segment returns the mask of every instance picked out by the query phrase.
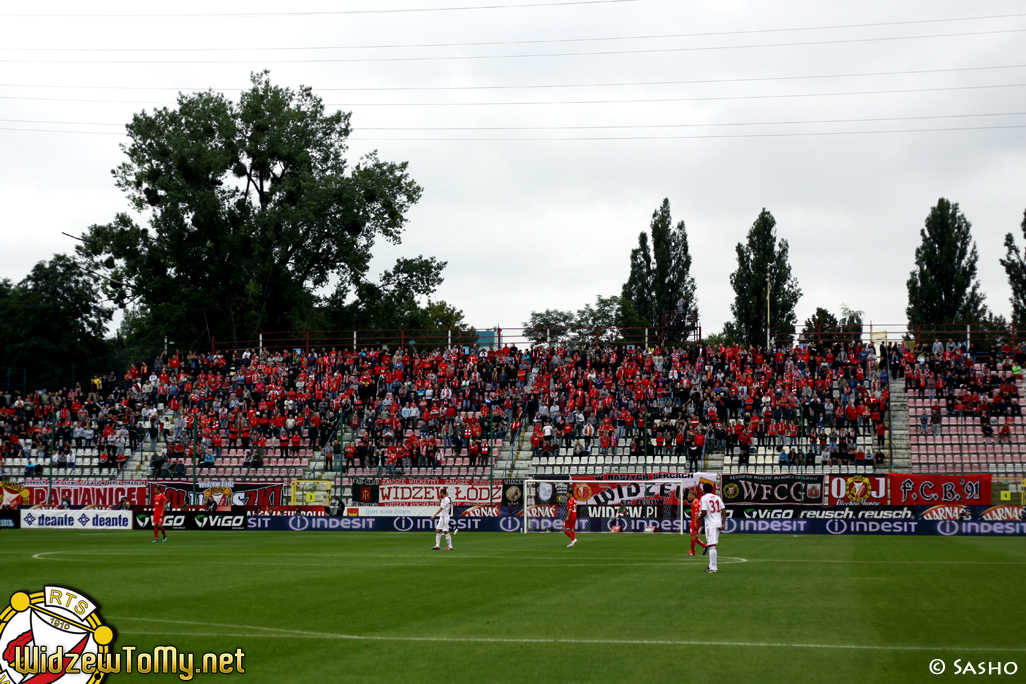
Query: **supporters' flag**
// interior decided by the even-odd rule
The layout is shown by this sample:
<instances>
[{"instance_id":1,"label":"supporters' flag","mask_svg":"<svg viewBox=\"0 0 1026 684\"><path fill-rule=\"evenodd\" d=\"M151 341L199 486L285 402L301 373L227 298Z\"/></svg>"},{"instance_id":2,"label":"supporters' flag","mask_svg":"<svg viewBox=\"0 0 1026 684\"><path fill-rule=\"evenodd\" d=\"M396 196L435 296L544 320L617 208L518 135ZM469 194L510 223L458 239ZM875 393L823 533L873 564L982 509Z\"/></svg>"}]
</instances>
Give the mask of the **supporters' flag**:
<instances>
[{"instance_id":1,"label":"supporters' flag","mask_svg":"<svg viewBox=\"0 0 1026 684\"><path fill-rule=\"evenodd\" d=\"M377 504L379 500L378 493L378 485L356 485L356 500L363 504Z\"/></svg>"}]
</instances>

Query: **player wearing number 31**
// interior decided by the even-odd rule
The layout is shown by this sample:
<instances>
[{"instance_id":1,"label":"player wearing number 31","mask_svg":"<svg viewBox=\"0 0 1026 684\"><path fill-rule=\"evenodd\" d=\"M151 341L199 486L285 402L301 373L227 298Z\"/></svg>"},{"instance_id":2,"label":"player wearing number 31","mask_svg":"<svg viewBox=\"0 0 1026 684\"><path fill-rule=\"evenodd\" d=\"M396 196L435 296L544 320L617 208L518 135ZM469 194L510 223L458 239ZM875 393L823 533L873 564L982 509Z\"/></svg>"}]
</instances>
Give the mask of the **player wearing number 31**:
<instances>
[{"instance_id":1,"label":"player wearing number 31","mask_svg":"<svg viewBox=\"0 0 1026 684\"><path fill-rule=\"evenodd\" d=\"M447 550L453 550L451 535L449 529L450 518L452 514L453 503L447 492L447 488L441 488L440 493L442 495L439 508L431 517L432 520L438 515L438 520L436 524L436 538L435 545L432 550L439 550L442 533L444 532L447 543Z\"/></svg>"},{"instance_id":2,"label":"player wearing number 31","mask_svg":"<svg viewBox=\"0 0 1026 684\"><path fill-rule=\"evenodd\" d=\"M709 483L703 483L704 494L701 498L700 502L701 518L705 525L706 542L709 552L709 565L705 572L718 573L717 560L717 545L719 532L722 525L722 519L724 508L724 504L721 498L713 493L713 485Z\"/></svg>"}]
</instances>

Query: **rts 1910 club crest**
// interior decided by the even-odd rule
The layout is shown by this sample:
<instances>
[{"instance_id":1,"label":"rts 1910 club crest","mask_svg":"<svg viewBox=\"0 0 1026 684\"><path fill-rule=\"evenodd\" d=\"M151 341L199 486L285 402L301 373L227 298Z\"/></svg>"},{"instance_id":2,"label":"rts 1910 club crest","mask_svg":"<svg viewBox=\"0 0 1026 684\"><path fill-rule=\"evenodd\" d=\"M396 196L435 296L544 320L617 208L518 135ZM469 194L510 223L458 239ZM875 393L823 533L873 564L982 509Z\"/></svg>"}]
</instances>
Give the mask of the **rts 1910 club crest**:
<instances>
[{"instance_id":1,"label":"rts 1910 club crest","mask_svg":"<svg viewBox=\"0 0 1026 684\"><path fill-rule=\"evenodd\" d=\"M70 684L99 684L109 668L110 646L115 636L111 628L102 623L95 603L79 591L60 586L46 586L43 591L34 593L16 592L11 597L9 606L0 615L0 684L31 684L35 682Z\"/></svg>"}]
</instances>

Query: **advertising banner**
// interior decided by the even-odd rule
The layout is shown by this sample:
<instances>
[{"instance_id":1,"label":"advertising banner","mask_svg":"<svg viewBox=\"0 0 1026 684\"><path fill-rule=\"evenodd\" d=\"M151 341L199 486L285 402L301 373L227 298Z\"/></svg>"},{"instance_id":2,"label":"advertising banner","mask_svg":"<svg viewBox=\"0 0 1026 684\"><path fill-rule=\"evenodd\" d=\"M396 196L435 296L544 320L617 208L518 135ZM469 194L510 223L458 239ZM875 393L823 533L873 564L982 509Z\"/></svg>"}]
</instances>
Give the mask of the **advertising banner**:
<instances>
[{"instance_id":1,"label":"advertising banner","mask_svg":"<svg viewBox=\"0 0 1026 684\"><path fill-rule=\"evenodd\" d=\"M823 475L773 474L723 474L722 479L722 497L725 504L749 503L754 504L823 504Z\"/></svg>"},{"instance_id":2,"label":"advertising banner","mask_svg":"<svg viewBox=\"0 0 1026 684\"><path fill-rule=\"evenodd\" d=\"M297 516L289 517L267 516L248 516L247 528L253 531L338 532L351 531L407 532L432 533L435 529L435 520L423 516L371 517L345 517L341 516L311 517ZM509 516L502 517L459 517L454 520L460 532L482 531L491 532L521 532L523 519Z\"/></svg>"},{"instance_id":3,"label":"advertising banner","mask_svg":"<svg viewBox=\"0 0 1026 684\"><path fill-rule=\"evenodd\" d=\"M464 506L500 503L502 498L503 480L433 479L382 479L378 486L378 505L385 506L397 505L402 506L437 505L441 498L440 489L446 488L455 505Z\"/></svg>"},{"instance_id":4,"label":"advertising banner","mask_svg":"<svg viewBox=\"0 0 1026 684\"><path fill-rule=\"evenodd\" d=\"M20 515L17 511L11 510L0 510L0 529L16 529L20 527Z\"/></svg>"},{"instance_id":5,"label":"advertising banner","mask_svg":"<svg viewBox=\"0 0 1026 684\"><path fill-rule=\"evenodd\" d=\"M72 506L87 506L104 508L108 507L112 508L120 504L123 498L127 498L130 505L146 505L147 483L143 481L119 481L85 482L77 480L53 480L51 484L46 480L29 480L22 483L29 494L28 505L59 507L66 496ZM50 493L47 498L48 488Z\"/></svg>"},{"instance_id":6,"label":"advertising banner","mask_svg":"<svg viewBox=\"0 0 1026 684\"><path fill-rule=\"evenodd\" d=\"M656 514L648 516L643 515L619 518L621 531L625 533L641 533L650 532L680 534L682 528L680 518L667 517ZM562 519L557 517L532 515L528 520L528 531L535 532L562 532L564 525ZM608 532L608 516L598 515L584 518L579 515L575 525L575 532ZM688 523L685 519L685 531ZM514 518L522 523L522 519Z\"/></svg>"},{"instance_id":7,"label":"advertising banner","mask_svg":"<svg viewBox=\"0 0 1026 684\"><path fill-rule=\"evenodd\" d=\"M151 497L159 492L164 492L170 503L171 509L181 509L187 506L203 506L208 495L212 496L219 510L230 511L232 506L247 506L264 507L285 505L283 498L288 490L285 482L271 482L237 481L231 479L209 480L198 480L194 498L192 481L181 480L149 481Z\"/></svg>"},{"instance_id":8,"label":"advertising banner","mask_svg":"<svg viewBox=\"0 0 1026 684\"><path fill-rule=\"evenodd\" d=\"M361 506L347 507L344 515L363 517L398 517L402 516L429 517L439 509L436 503L428 506ZM522 515L522 506L495 505L463 506L454 507L453 517L499 517L511 515Z\"/></svg>"},{"instance_id":9,"label":"advertising banner","mask_svg":"<svg viewBox=\"0 0 1026 684\"><path fill-rule=\"evenodd\" d=\"M132 511L119 510L115 511L92 509L71 511L63 510L21 509L20 514L20 528L25 529L65 529L88 530L123 530L127 531L132 529Z\"/></svg>"},{"instance_id":10,"label":"advertising banner","mask_svg":"<svg viewBox=\"0 0 1026 684\"><path fill-rule=\"evenodd\" d=\"M732 505L726 507L725 517L741 519L793 519L826 520L840 519L855 520L916 520L921 518L919 507L909 506L875 506L863 507L846 505L836 506L765 506L753 505L749 506Z\"/></svg>"},{"instance_id":11,"label":"advertising banner","mask_svg":"<svg viewBox=\"0 0 1026 684\"><path fill-rule=\"evenodd\" d=\"M187 511L165 513L164 526L166 530L212 530L219 531L232 530L239 531L247 529L247 514L211 513ZM152 512L133 512L133 528L139 530L153 530ZM282 515L283 519L290 516Z\"/></svg>"},{"instance_id":12,"label":"advertising banner","mask_svg":"<svg viewBox=\"0 0 1026 684\"><path fill-rule=\"evenodd\" d=\"M890 495L890 504L913 505L938 505L942 504L987 505L991 504L991 474L950 475L891 473L889 477Z\"/></svg>"},{"instance_id":13,"label":"advertising banner","mask_svg":"<svg viewBox=\"0 0 1026 684\"><path fill-rule=\"evenodd\" d=\"M887 535L990 536L1026 536L1026 521L997 522L941 520L851 520L840 518L830 520L812 519L761 520L730 518L724 521L723 534L742 533L817 534L843 535L848 534Z\"/></svg>"},{"instance_id":14,"label":"advertising banner","mask_svg":"<svg viewBox=\"0 0 1026 684\"><path fill-rule=\"evenodd\" d=\"M854 475L847 476L827 475L826 480L826 505L884 505L888 504L887 495L888 476L876 476Z\"/></svg>"}]
</instances>

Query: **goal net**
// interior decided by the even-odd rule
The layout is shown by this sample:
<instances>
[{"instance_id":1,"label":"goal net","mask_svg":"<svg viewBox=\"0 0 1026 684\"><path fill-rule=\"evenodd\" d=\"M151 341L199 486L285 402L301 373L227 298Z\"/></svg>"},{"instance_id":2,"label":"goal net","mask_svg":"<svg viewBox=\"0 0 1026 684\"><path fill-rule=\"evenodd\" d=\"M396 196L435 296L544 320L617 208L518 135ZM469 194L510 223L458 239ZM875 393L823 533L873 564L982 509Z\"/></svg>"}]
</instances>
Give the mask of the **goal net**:
<instances>
[{"instance_id":1,"label":"goal net","mask_svg":"<svg viewBox=\"0 0 1026 684\"><path fill-rule=\"evenodd\" d=\"M331 501L333 482L329 480L294 480L292 483L292 505L311 505L328 506Z\"/></svg>"},{"instance_id":2,"label":"goal net","mask_svg":"<svg viewBox=\"0 0 1026 684\"><path fill-rule=\"evenodd\" d=\"M577 521L575 530L579 532L626 532L637 533L654 532L683 534L687 532L690 510L687 498L688 491L708 482L718 489L718 473L690 473L644 480L580 479L526 479L524 485L524 532L562 531L567 512L567 501L571 492L577 501Z\"/></svg>"}]
</instances>

